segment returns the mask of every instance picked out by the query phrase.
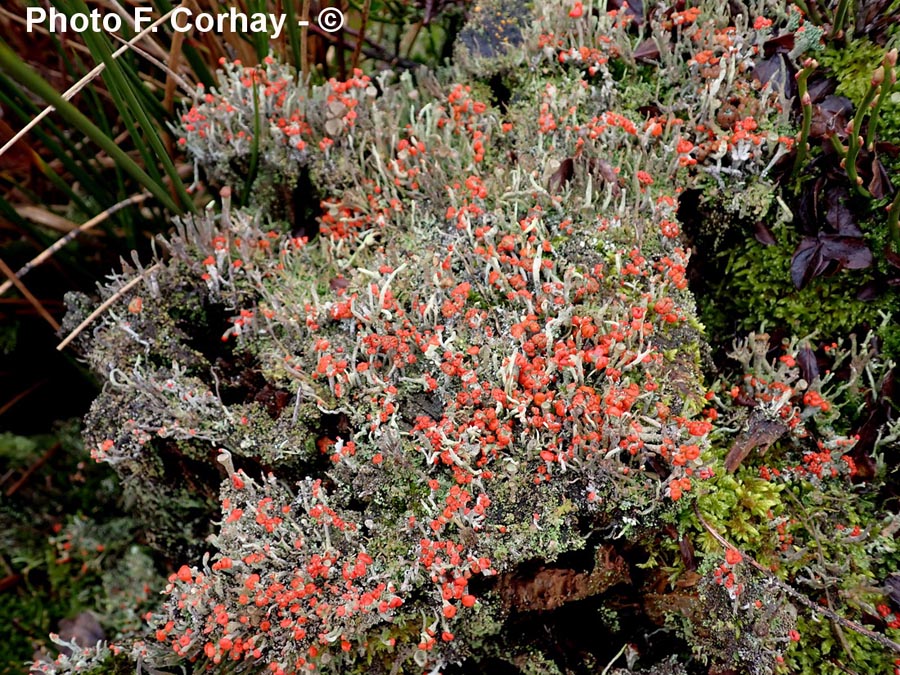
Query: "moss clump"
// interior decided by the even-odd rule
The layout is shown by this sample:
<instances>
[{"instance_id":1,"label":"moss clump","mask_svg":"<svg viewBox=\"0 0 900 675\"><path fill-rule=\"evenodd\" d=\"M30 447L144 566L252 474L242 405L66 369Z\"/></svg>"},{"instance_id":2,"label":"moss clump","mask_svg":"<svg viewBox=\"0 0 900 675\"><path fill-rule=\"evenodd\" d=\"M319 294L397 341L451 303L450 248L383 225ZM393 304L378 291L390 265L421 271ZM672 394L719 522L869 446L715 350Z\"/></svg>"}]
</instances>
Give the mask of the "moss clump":
<instances>
[{"instance_id":1,"label":"moss clump","mask_svg":"<svg viewBox=\"0 0 900 675\"><path fill-rule=\"evenodd\" d=\"M828 69L837 82L836 94L848 97L856 107L862 102L869 87L873 73L881 64L886 52L900 43L900 34L895 25L885 37L885 44L876 44L864 38L854 39L839 47L831 46L817 56L824 67ZM896 143L900 136L900 99L896 92L886 100L880 111L878 120L879 138L890 143Z\"/></svg>"},{"instance_id":2,"label":"moss clump","mask_svg":"<svg viewBox=\"0 0 900 675\"><path fill-rule=\"evenodd\" d=\"M719 254L720 276L707 282L712 288L700 297L700 318L712 336L725 336L738 331L749 331L761 325L796 335L815 334L823 340L838 339L852 332L878 328L888 337L896 331L894 322L883 325L882 317L894 309L898 298L896 289L886 288L877 300L866 302L860 301L857 296L865 285L873 281L872 273L865 271L845 271L834 276L817 277L801 290L790 284L791 259L800 237L791 225L784 223L772 228L775 243L767 246L751 238L745 239L742 244ZM897 353L889 350L889 357Z\"/></svg>"},{"instance_id":3,"label":"moss clump","mask_svg":"<svg viewBox=\"0 0 900 675\"><path fill-rule=\"evenodd\" d=\"M795 673L820 672L824 675L838 675L846 672L847 665L859 672L882 673L891 673L896 666L896 658L888 653L873 651L867 639L852 631L844 630L825 620L817 621L807 617L799 617L796 626L796 641L792 641L785 651L783 665L779 671L783 673ZM889 629L888 634L895 642L900 635L897 629Z\"/></svg>"}]
</instances>

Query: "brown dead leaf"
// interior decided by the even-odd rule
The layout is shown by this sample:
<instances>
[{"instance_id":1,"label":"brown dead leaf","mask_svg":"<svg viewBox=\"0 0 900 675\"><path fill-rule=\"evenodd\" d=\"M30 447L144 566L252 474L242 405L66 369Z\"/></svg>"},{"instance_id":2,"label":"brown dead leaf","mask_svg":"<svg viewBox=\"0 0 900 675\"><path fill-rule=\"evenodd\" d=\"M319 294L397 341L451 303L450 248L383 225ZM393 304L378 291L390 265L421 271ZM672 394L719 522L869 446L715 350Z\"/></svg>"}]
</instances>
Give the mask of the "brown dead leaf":
<instances>
[{"instance_id":1,"label":"brown dead leaf","mask_svg":"<svg viewBox=\"0 0 900 675\"><path fill-rule=\"evenodd\" d=\"M725 466L728 473L733 473L753 449L759 449L759 453L763 454L779 439L788 431L788 427L782 422L769 419L762 414L754 410L750 418L748 428L742 432L734 442L725 460Z\"/></svg>"}]
</instances>

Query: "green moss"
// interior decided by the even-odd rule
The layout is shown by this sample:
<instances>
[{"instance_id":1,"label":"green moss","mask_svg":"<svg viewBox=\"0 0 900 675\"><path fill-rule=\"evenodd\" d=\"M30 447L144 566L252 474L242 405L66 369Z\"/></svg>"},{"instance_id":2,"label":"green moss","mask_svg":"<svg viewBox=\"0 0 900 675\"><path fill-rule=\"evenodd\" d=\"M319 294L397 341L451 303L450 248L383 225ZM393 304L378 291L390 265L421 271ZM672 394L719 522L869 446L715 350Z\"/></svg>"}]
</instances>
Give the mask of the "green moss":
<instances>
[{"instance_id":1,"label":"green moss","mask_svg":"<svg viewBox=\"0 0 900 675\"><path fill-rule=\"evenodd\" d=\"M84 675L132 675L135 671L135 666L132 660L126 654L109 654L107 658L101 663L90 669Z\"/></svg>"},{"instance_id":2,"label":"green moss","mask_svg":"<svg viewBox=\"0 0 900 675\"><path fill-rule=\"evenodd\" d=\"M872 75L881 64L885 55L891 48L900 45L900 31L896 23L888 30L888 40L886 46L880 46L864 38L858 38L840 46L829 44L817 58L827 68L837 81L836 94L846 96L858 107L870 86ZM887 100L881 109L878 124L878 139L895 143L900 139L900 93L895 85L893 95ZM893 11L897 11L900 3L895 2Z\"/></svg>"},{"instance_id":3,"label":"green moss","mask_svg":"<svg viewBox=\"0 0 900 675\"><path fill-rule=\"evenodd\" d=\"M837 94L848 97L857 106L870 86L872 74L881 62L887 50L883 47L873 43L866 39L856 39L842 45L830 44L816 57L824 67L828 68L837 81Z\"/></svg>"},{"instance_id":4,"label":"green moss","mask_svg":"<svg viewBox=\"0 0 900 675\"><path fill-rule=\"evenodd\" d=\"M730 474L722 470L706 483L704 491L696 498L699 510L716 531L724 534L744 550L752 550L764 564L772 555L777 541L773 542L773 520L783 515L785 510L781 495L784 486L760 478L756 467L741 467L737 474ZM697 542L702 550L710 554L719 554L722 546L702 527ZM686 515L687 522L693 522L693 513Z\"/></svg>"},{"instance_id":5,"label":"green moss","mask_svg":"<svg viewBox=\"0 0 900 675\"><path fill-rule=\"evenodd\" d=\"M791 641L784 655L784 663L778 670L778 674L803 675L845 675L849 670L860 673L893 673L895 655L885 651L873 649L873 643L867 638L851 630L842 629L826 619L815 619L801 615L797 620L796 629L799 635L799 641ZM893 629L888 631L888 637L896 641L900 635L900 630Z\"/></svg>"},{"instance_id":6,"label":"green moss","mask_svg":"<svg viewBox=\"0 0 900 675\"><path fill-rule=\"evenodd\" d=\"M765 326L769 331L779 327L789 334L800 335L816 334L819 339L827 341L882 324L881 312L889 312L897 306L898 292L890 287L874 302L862 302L855 297L865 284L874 278L870 271L845 271L830 277L816 277L805 288L797 290L790 282L791 257L800 238L789 224L781 224L772 229L777 243L769 247L747 237L742 245L720 254L719 262L723 267L722 276L709 293L698 296L700 316L712 339L727 342L727 336Z\"/></svg>"}]
</instances>

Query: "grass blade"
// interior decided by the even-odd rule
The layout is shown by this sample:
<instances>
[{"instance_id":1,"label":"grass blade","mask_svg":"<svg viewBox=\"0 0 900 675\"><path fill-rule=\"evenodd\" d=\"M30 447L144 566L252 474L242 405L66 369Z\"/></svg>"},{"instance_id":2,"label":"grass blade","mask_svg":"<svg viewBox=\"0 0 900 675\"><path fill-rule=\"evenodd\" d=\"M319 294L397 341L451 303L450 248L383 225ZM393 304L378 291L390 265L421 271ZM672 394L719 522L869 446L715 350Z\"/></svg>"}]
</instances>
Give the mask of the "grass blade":
<instances>
[{"instance_id":1,"label":"grass blade","mask_svg":"<svg viewBox=\"0 0 900 675\"><path fill-rule=\"evenodd\" d=\"M39 75L33 71L14 53L4 41L0 40L0 66L9 76L41 98L56 109L66 122L93 141L117 163L121 168L172 212L178 214L183 212L170 196L164 186L154 180L108 136L104 133Z\"/></svg>"}]
</instances>

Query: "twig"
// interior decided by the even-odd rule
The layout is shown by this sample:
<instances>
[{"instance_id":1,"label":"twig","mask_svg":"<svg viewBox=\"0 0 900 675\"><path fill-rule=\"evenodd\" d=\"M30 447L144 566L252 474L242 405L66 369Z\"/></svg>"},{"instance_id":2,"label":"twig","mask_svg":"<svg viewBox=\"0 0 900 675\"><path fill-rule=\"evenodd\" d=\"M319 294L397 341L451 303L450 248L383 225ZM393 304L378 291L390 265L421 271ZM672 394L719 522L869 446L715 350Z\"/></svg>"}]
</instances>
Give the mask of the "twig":
<instances>
[{"instance_id":1,"label":"twig","mask_svg":"<svg viewBox=\"0 0 900 675\"><path fill-rule=\"evenodd\" d=\"M371 0L365 0L363 7L361 16L359 36L354 49L351 62L351 68L355 70L358 66L363 42L365 38L365 31L367 26L371 4Z\"/></svg>"},{"instance_id":2,"label":"twig","mask_svg":"<svg viewBox=\"0 0 900 675\"><path fill-rule=\"evenodd\" d=\"M124 0L98 0L98 4L105 7L109 10L118 14L131 29L133 32L135 29L135 22L133 14L123 6ZM165 49L157 42L152 39L149 43L149 48L156 52L157 58L163 58L166 54Z\"/></svg>"},{"instance_id":3,"label":"twig","mask_svg":"<svg viewBox=\"0 0 900 675\"><path fill-rule=\"evenodd\" d=\"M412 54L413 48L421 30L424 24L424 20L416 22L411 28L411 31L403 38L407 40L406 55L408 59Z\"/></svg>"},{"instance_id":4,"label":"twig","mask_svg":"<svg viewBox=\"0 0 900 675\"><path fill-rule=\"evenodd\" d=\"M25 398L47 382L47 380L43 379L33 384L23 391L14 396L0 407L0 417L4 414L21 400Z\"/></svg>"},{"instance_id":5,"label":"twig","mask_svg":"<svg viewBox=\"0 0 900 675\"><path fill-rule=\"evenodd\" d=\"M342 29L352 36L370 45L373 48L361 47L362 53L368 57L406 69L413 69L417 68L422 64L403 57L398 54L393 54L385 48L356 31L346 27ZM309 27L313 32L331 42L336 42L337 40L334 34L324 31L312 23Z\"/></svg>"},{"instance_id":6,"label":"twig","mask_svg":"<svg viewBox=\"0 0 900 675\"><path fill-rule=\"evenodd\" d=\"M83 321L57 346L58 352L62 350L89 325L113 304L124 294L144 279L144 274L140 274L127 283L106 300ZM161 263L157 263L145 270L145 273L149 273L161 268Z\"/></svg>"},{"instance_id":7,"label":"twig","mask_svg":"<svg viewBox=\"0 0 900 675\"><path fill-rule=\"evenodd\" d=\"M613 658L607 665L601 673L601 675L607 675L607 674L613 665L625 652L628 647L628 643L626 643Z\"/></svg>"},{"instance_id":8,"label":"twig","mask_svg":"<svg viewBox=\"0 0 900 675\"><path fill-rule=\"evenodd\" d=\"M174 111L174 99L177 81L184 88L186 84L183 79L178 76L176 70L181 52L184 39L184 33L176 32L172 39L171 48L165 66L166 77L163 102L164 109L171 115ZM174 141L170 133L166 133L165 140L167 150L171 156L174 156ZM184 89L185 93L190 93L191 87Z\"/></svg>"},{"instance_id":9,"label":"twig","mask_svg":"<svg viewBox=\"0 0 900 675\"><path fill-rule=\"evenodd\" d=\"M794 504L796 509L794 512L798 517L802 524L813 537L816 543L816 555L822 568L825 568L826 562L822 552L823 548L819 535L818 528L808 519L806 510L802 503L789 489L784 492ZM852 652L845 636L838 623L832 622L832 626L846 654L852 659ZM828 608L834 611L834 607L829 590L825 586L824 590Z\"/></svg>"},{"instance_id":10,"label":"twig","mask_svg":"<svg viewBox=\"0 0 900 675\"><path fill-rule=\"evenodd\" d=\"M762 573L773 584L792 598L802 604L813 612L824 616L846 628L869 638L892 651L900 654L900 644L897 643L882 635L869 630L855 622L845 618L833 611L817 604L792 587L778 579L769 570L739 548L730 543L703 518L695 501L693 510L700 522L713 538L723 546L738 551L749 564Z\"/></svg>"},{"instance_id":11,"label":"twig","mask_svg":"<svg viewBox=\"0 0 900 675\"><path fill-rule=\"evenodd\" d=\"M135 45L131 45L131 49L161 70L167 75L166 86L166 92L163 104L167 111L171 112L173 93L169 96L168 87L170 81L181 86L185 94L189 94L194 88L190 83L175 72L172 67L154 56L147 51ZM176 41L183 41L184 34L179 32L173 38L173 46ZM124 39L117 35L113 34L112 37L124 44L128 44ZM169 56L171 61L173 53L177 63L177 53L173 52Z\"/></svg>"},{"instance_id":12,"label":"twig","mask_svg":"<svg viewBox=\"0 0 900 675\"><path fill-rule=\"evenodd\" d=\"M61 328L59 324L39 301L16 276L15 274L4 261L0 258L0 270L18 289L29 302L56 332Z\"/></svg>"},{"instance_id":13,"label":"twig","mask_svg":"<svg viewBox=\"0 0 900 675\"><path fill-rule=\"evenodd\" d=\"M77 229L78 225L70 220L44 208L32 205L14 206L17 215L28 220L65 234Z\"/></svg>"},{"instance_id":14,"label":"twig","mask_svg":"<svg viewBox=\"0 0 900 675\"><path fill-rule=\"evenodd\" d=\"M85 232L103 222L113 214L125 207L142 202L152 195L145 192L130 197L115 204L66 234L14 273L16 278L20 279L33 269L47 260L81 233ZM0 297L12 287L14 282L9 280L0 285Z\"/></svg>"},{"instance_id":15,"label":"twig","mask_svg":"<svg viewBox=\"0 0 900 675\"><path fill-rule=\"evenodd\" d=\"M27 469L19 479L5 491L5 496L10 497L22 487L32 475L46 463L60 448L61 444L58 442L52 445L37 461L27 468Z\"/></svg>"},{"instance_id":16,"label":"twig","mask_svg":"<svg viewBox=\"0 0 900 675\"><path fill-rule=\"evenodd\" d=\"M0 306L17 306L30 305L27 300L20 298L0 298ZM53 306L54 308L61 309L65 306L62 300L52 300L48 299L43 301L44 306Z\"/></svg>"}]
</instances>

